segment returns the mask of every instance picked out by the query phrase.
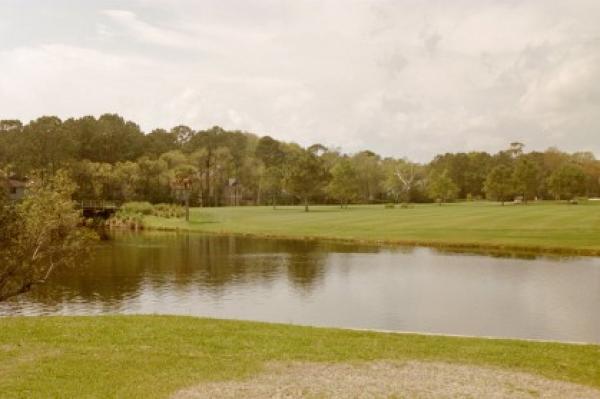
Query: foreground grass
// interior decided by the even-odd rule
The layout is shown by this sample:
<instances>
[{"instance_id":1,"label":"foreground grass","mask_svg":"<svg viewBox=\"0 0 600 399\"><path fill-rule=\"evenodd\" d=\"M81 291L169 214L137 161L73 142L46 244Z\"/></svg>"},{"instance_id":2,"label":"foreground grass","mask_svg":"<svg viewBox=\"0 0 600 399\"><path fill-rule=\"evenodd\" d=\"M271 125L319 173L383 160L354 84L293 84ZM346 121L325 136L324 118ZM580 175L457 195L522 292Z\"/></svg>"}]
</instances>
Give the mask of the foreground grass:
<instances>
[{"instance_id":1,"label":"foreground grass","mask_svg":"<svg viewBox=\"0 0 600 399\"><path fill-rule=\"evenodd\" d=\"M192 209L190 223L180 219L168 219L153 217L146 218L145 223L149 228L193 230L202 232L246 234L266 236L302 238L324 238L467 248L526 250L589 255L600 255L600 205L569 205L550 202L525 205L513 205L501 206L495 203L480 202L449 204L439 206L431 204L417 205L410 208L385 209L381 206L352 206L348 209L331 206L315 206L306 214L301 207L282 207L276 210L270 207L239 207Z\"/></svg>"},{"instance_id":2,"label":"foreground grass","mask_svg":"<svg viewBox=\"0 0 600 399\"><path fill-rule=\"evenodd\" d=\"M600 346L533 342L376 333L247 322L164 316L101 316L97 317L45 317L0 319L0 394L4 398L71 397L129 397L162 398L181 388L203 382L247 377L260 371L266 361L305 361L350 362L382 359L439 361L492 366L532 373L551 378L600 387Z\"/></svg>"}]
</instances>

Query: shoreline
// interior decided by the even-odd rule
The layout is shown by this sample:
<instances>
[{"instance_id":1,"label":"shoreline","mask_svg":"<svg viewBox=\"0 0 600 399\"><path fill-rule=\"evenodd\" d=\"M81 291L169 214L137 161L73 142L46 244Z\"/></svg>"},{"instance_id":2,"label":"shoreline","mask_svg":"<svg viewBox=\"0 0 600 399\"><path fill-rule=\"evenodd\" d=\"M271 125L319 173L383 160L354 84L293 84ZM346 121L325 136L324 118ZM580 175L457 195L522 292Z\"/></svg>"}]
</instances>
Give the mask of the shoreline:
<instances>
[{"instance_id":1,"label":"shoreline","mask_svg":"<svg viewBox=\"0 0 600 399\"><path fill-rule=\"evenodd\" d=\"M413 331L380 329L349 327L345 327L326 325L318 325L265 321L249 319L227 318L219 318L204 316L180 314L158 313L106 313L104 314L44 314L0 315L0 320L27 318L105 318L115 317L122 318L150 317L169 318L188 318L207 321L262 324L267 326L292 327L343 332L373 333L378 334L421 337L466 339L467 340L483 340L507 342L515 342L549 344L581 346L592 346L600 348L600 342L568 341L563 341L550 339L534 338L528 338L505 336L499 336L458 334L435 332Z\"/></svg>"},{"instance_id":2,"label":"shoreline","mask_svg":"<svg viewBox=\"0 0 600 399\"><path fill-rule=\"evenodd\" d=\"M176 226L145 225L141 231L156 231L192 233L199 233L220 236L230 236L282 240L311 241L323 241L377 246L404 247L421 247L459 253L469 253L485 255L507 255L538 256L579 257L600 257L600 249L573 248L554 246L546 246L503 244L483 243L438 241L391 239L384 240L380 239L370 239L351 237L317 236L262 233L249 232L202 230Z\"/></svg>"}]
</instances>

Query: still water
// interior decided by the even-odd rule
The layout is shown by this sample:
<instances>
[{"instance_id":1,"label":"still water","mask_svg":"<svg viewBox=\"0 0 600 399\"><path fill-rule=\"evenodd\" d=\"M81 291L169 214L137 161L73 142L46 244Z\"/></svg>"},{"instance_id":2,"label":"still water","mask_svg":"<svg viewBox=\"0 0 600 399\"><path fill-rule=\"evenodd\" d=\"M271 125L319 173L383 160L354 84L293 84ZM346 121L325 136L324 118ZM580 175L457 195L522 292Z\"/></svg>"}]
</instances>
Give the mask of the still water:
<instances>
[{"instance_id":1,"label":"still water","mask_svg":"<svg viewBox=\"0 0 600 399\"><path fill-rule=\"evenodd\" d=\"M51 282L28 294L0 306L0 315L146 313L191 315L313 325L420 332L543 339L600 343L600 258L521 258L449 253L427 248L389 248L327 242L280 240L186 234L147 233L139 235L121 234L100 245L92 264L86 267L55 274Z\"/></svg>"}]
</instances>

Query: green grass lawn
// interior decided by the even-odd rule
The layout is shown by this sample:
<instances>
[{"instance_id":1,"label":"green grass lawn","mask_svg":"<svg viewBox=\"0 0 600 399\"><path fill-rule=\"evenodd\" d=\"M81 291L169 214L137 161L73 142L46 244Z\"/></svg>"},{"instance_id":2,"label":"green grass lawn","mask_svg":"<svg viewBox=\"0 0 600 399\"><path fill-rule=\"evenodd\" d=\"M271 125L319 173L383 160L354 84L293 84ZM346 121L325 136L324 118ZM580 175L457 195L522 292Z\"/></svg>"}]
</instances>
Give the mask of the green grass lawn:
<instances>
[{"instance_id":1,"label":"green grass lawn","mask_svg":"<svg viewBox=\"0 0 600 399\"><path fill-rule=\"evenodd\" d=\"M577 205L549 202L526 205L502 205L486 202L475 202L438 205L432 204L415 205L410 208L384 209L383 205L373 206L354 206L344 209L334 206L312 206L310 212L304 213L302 207L281 207L275 210L271 207L245 207L199 208L192 209L190 223L180 219L163 219L155 217L146 217L145 224L151 228L178 229L217 233L229 233L301 238L324 238L375 241L392 243L455 247L543 251L593 255L600 255L600 206L593 204Z\"/></svg>"},{"instance_id":2,"label":"green grass lawn","mask_svg":"<svg viewBox=\"0 0 600 399\"><path fill-rule=\"evenodd\" d=\"M24 317L0 319L0 397L5 398L90 397L163 398L180 388L207 381L244 378L260 371L266 361L304 361L351 362L382 359L440 361L493 366L532 373L600 388L600 346L414 335L410 334L391 334L246 322L163 316L101 316L97 317Z\"/></svg>"}]
</instances>

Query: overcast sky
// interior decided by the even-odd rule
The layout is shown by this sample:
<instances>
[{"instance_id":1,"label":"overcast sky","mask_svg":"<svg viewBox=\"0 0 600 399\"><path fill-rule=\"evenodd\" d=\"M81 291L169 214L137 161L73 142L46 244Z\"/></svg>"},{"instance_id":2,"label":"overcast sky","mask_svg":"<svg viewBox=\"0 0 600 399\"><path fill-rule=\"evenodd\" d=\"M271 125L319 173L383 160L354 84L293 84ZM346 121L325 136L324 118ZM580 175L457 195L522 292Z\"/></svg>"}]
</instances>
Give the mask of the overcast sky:
<instances>
[{"instance_id":1,"label":"overcast sky","mask_svg":"<svg viewBox=\"0 0 600 399\"><path fill-rule=\"evenodd\" d=\"M514 140L526 143L526 149L543 150L552 145L568 151L591 150L600 156L600 0L471 0L321 1L134 0L130 1L0 0L0 119L17 118L25 122L47 113L63 118L112 112L137 122L145 131L185 124L197 129L218 125L228 129L241 129L307 145L318 142L352 152L368 148L381 154L426 161L438 153L450 151L486 150L495 152Z\"/></svg>"}]
</instances>

